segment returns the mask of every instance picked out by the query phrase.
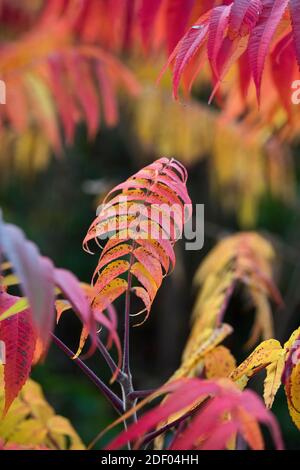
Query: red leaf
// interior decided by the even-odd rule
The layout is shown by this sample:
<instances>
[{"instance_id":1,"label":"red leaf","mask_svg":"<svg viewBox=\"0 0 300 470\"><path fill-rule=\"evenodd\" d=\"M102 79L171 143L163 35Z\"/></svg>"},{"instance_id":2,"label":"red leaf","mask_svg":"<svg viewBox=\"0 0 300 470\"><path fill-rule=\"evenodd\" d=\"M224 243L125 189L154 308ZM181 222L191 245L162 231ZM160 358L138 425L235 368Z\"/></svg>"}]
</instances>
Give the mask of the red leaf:
<instances>
[{"instance_id":1,"label":"red leaf","mask_svg":"<svg viewBox=\"0 0 300 470\"><path fill-rule=\"evenodd\" d=\"M220 419L225 410L229 412L235 404L235 400L238 400L238 395L229 392L227 395L215 398L211 400L199 411L197 415L192 421L190 425L185 432L184 432L176 439L172 445L172 449L177 450L193 449L194 444L200 437L214 435L215 432L221 424ZM212 441L213 448L216 450L222 450L222 447L216 447L220 444Z\"/></svg>"},{"instance_id":2,"label":"red leaf","mask_svg":"<svg viewBox=\"0 0 300 470\"><path fill-rule=\"evenodd\" d=\"M210 435L200 447L201 450L223 450L231 437L236 432L237 428L237 423L234 421L230 421L221 425L215 429L212 435Z\"/></svg>"},{"instance_id":3,"label":"red leaf","mask_svg":"<svg viewBox=\"0 0 300 470\"><path fill-rule=\"evenodd\" d=\"M113 440L106 449L113 450L118 449L128 442L141 438L145 433L154 428L160 423L165 421L168 417L173 415L179 411L194 404L196 400L200 400L205 395L216 393L219 389L219 385L211 381L200 381L197 379L190 379L187 381L179 381L164 387L166 393L169 391L174 390L170 396L156 408L142 416L138 421L138 422L130 426L127 431L122 433Z\"/></svg>"},{"instance_id":4,"label":"red leaf","mask_svg":"<svg viewBox=\"0 0 300 470\"><path fill-rule=\"evenodd\" d=\"M71 143L73 139L77 120L78 120L79 114L69 89L68 83L66 83L66 72L64 62L60 56L56 55L57 56L51 56L48 61L51 77L51 85L54 96L56 100L56 105L61 118L66 137L67 143Z\"/></svg>"},{"instance_id":5,"label":"red leaf","mask_svg":"<svg viewBox=\"0 0 300 470\"><path fill-rule=\"evenodd\" d=\"M239 69L239 83L241 95L244 100L247 97L248 91L250 85L251 77L251 71L249 62L249 58L248 51L245 51L240 58L238 63Z\"/></svg>"},{"instance_id":6,"label":"red leaf","mask_svg":"<svg viewBox=\"0 0 300 470\"><path fill-rule=\"evenodd\" d=\"M279 426L270 411L266 409L261 399L252 391L241 392L233 382L224 379L220 380L184 379L166 385L150 398L143 401L137 408L138 409L146 405L156 397L164 394L168 394L167 398L157 405L153 410L142 415L139 420L113 440L108 449L113 450L121 447L131 441L135 441L137 447L142 443L144 435L160 424L175 421L180 414L182 418L189 416L188 426L179 434L171 446L172 450L184 449L205 448L217 450L223 449L232 433L238 430L242 432L244 438L248 440L248 444L260 448L262 444L260 431L257 423L263 423L269 427L278 450L283 448ZM126 413L122 419L127 419L131 413ZM113 424L115 425L121 421L122 417ZM195 407L199 406L197 413ZM245 421L245 416L249 417Z\"/></svg>"},{"instance_id":7,"label":"red leaf","mask_svg":"<svg viewBox=\"0 0 300 470\"><path fill-rule=\"evenodd\" d=\"M266 424L269 428L272 434L277 450L283 450L284 446L279 426L273 414L269 412L269 411L261 400L259 400L254 392L250 390L247 390L243 392L241 399L241 403L244 408L247 411L260 422Z\"/></svg>"},{"instance_id":8,"label":"red leaf","mask_svg":"<svg viewBox=\"0 0 300 470\"><path fill-rule=\"evenodd\" d=\"M0 322L0 340L5 343L6 357L6 361L4 365L5 397L5 403L3 415L5 415L13 401L15 399L25 383L30 373L36 342L36 333L32 321L32 315L29 309L28 309ZM0 313L2 313L13 305L19 298L8 294L5 292L0 292Z\"/></svg>"},{"instance_id":9,"label":"red leaf","mask_svg":"<svg viewBox=\"0 0 300 470\"><path fill-rule=\"evenodd\" d=\"M88 251L88 242L93 239L97 242L98 237L109 239L100 257L93 279L98 275L94 290L93 309L100 314L106 307L123 294L130 284L118 276L128 272L128 280L131 273L146 291L142 289L136 290L137 295L144 303L148 314L151 305L161 284L163 276L163 269L167 273L170 260L174 266L175 258L173 246L182 230L184 222L191 214L191 203L186 186L187 173L185 169L178 161L161 158L141 170L111 190L104 200L99 214L91 225L83 242L84 248ZM130 262L122 258L130 253ZM187 206L189 211L184 211Z\"/></svg>"},{"instance_id":10,"label":"red leaf","mask_svg":"<svg viewBox=\"0 0 300 470\"><path fill-rule=\"evenodd\" d=\"M260 101L260 96L262 76L267 55L270 48L272 39L288 4L288 0L263 0L263 10L259 20L250 35L249 44L249 59L253 77L256 87L258 103Z\"/></svg>"},{"instance_id":11,"label":"red leaf","mask_svg":"<svg viewBox=\"0 0 300 470\"><path fill-rule=\"evenodd\" d=\"M168 0L166 11L166 26L165 26L167 34L167 44L169 55L172 51L182 37L186 31L188 23L192 10L195 0Z\"/></svg>"},{"instance_id":12,"label":"red leaf","mask_svg":"<svg viewBox=\"0 0 300 470\"><path fill-rule=\"evenodd\" d=\"M274 82L283 105L286 109L289 114L291 110L291 78L295 69L296 65L294 59L295 51L291 32L289 34L283 37L276 45L273 51L271 56L272 74ZM285 73L282 73L283 69Z\"/></svg>"},{"instance_id":13,"label":"red leaf","mask_svg":"<svg viewBox=\"0 0 300 470\"><path fill-rule=\"evenodd\" d=\"M105 120L106 124L111 127L117 124L118 118L118 111L116 97L116 93L114 85L113 78L108 75L108 72L104 69L102 64L98 63L96 66L96 71L100 87L102 99Z\"/></svg>"},{"instance_id":14,"label":"red leaf","mask_svg":"<svg viewBox=\"0 0 300 470\"><path fill-rule=\"evenodd\" d=\"M78 54L74 52L66 62L66 64L70 80L73 85L73 93L77 98L82 108L86 118L89 135L90 137L94 137L98 129L100 118L99 100L93 79L92 72L90 64L86 61Z\"/></svg>"},{"instance_id":15,"label":"red leaf","mask_svg":"<svg viewBox=\"0 0 300 470\"><path fill-rule=\"evenodd\" d=\"M298 0L290 0L289 2L291 15L294 40L296 51L297 60L299 68L300 68L300 1Z\"/></svg>"},{"instance_id":16,"label":"red leaf","mask_svg":"<svg viewBox=\"0 0 300 470\"><path fill-rule=\"evenodd\" d=\"M149 0L142 0L141 5L139 12L140 25L143 42L146 49L147 50L149 46L150 39L156 17L162 2L162 0L151 0L149 3Z\"/></svg>"}]
</instances>

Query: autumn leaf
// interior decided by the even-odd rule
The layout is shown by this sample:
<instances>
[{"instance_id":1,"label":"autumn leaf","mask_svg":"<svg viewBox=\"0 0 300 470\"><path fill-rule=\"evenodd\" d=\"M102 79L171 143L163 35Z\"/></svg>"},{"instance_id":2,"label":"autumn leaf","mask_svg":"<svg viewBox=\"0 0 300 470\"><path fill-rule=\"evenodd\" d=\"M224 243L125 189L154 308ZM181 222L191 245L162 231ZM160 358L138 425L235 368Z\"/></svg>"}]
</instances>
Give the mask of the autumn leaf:
<instances>
[{"instance_id":1,"label":"autumn leaf","mask_svg":"<svg viewBox=\"0 0 300 470\"><path fill-rule=\"evenodd\" d=\"M85 448L80 438L67 419L55 414L53 409L46 401L42 391L40 385L29 379L22 389L18 397L11 406L5 417L0 420L0 440L5 441L5 449L10 450L21 448L25 448L35 450L39 449L68 450L81 450ZM0 365L0 410L4 408L4 400L3 367Z\"/></svg>"},{"instance_id":2,"label":"autumn leaf","mask_svg":"<svg viewBox=\"0 0 300 470\"><path fill-rule=\"evenodd\" d=\"M0 63L2 77L7 85L7 106L1 108L0 117L19 135L20 144L16 146L18 159L26 158L28 146L24 138L24 132L29 136L33 129L38 133L40 140L46 140L46 152L42 153L40 144L32 156L48 161L50 157L49 144L57 154L61 154L63 146L60 130L62 128L68 144L73 141L77 124L85 120L90 138L94 137L100 125L101 103L104 108L103 117L108 126L115 125L118 119L117 89L124 88L132 95L139 93L139 86L132 73L110 52L98 44L92 44L79 34L78 24L90 3L85 1L79 2L56 2L56 8L46 6L40 14L36 13L35 20L29 29L23 32L13 40L6 39L6 47L1 49Z\"/></svg>"},{"instance_id":3,"label":"autumn leaf","mask_svg":"<svg viewBox=\"0 0 300 470\"><path fill-rule=\"evenodd\" d=\"M203 69L206 63L210 65L213 76L218 83L219 77L223 78L224 72L228 72L241 57L244 52L246 52L252 77L256 87L258 101L260 101L262 76L264 71L264 66L279 27L283 23L285 14L289 5L292 19L289 18L288 31L292 32L296 46L298 57L299 43L296 15L297 9L297 2L286 0L282 1L264 0L253 0L246 2L242 0L234 0L233 2L225 5L212 4L209 15L201 15L182 37L169 57L168 65L172 64L173 84L173 92L176 98L180 80L191 58L199 52L201 48L206 48L205 58L199 66L198 71ZM179 60L182 67L176 66ZM196 79L196 74L193 75L192 81ZM295 52L292 59L296 59Z\"/></svg>"},{"instance_id":4,"label":"autumn leaf","mask_svg":"<svg viewBox=\"0 0 300 470\"><path fill-rule=\"evenodd\" d=\"M167 399L163 403L141 416L139 420L118 436L110 443L107 449L112 450L120 448L128 442L135 442L135 449L142 444L144 436L161 422L167 421L169 415L173 415L183 409L192 408L195 402L201 401L201 397L211 397L206 403L192 414L187 413L187 417L192 417L188 427L174 438L171 444L171 450L208 449L224 449L230 437L239 430L248 444L254 449L260 449L262 445L260 431L254 425L260 423L267 424L271 431L277 448L279 449L283 447L279 429L276 421L253 391L240 392L231 381L225 379L213 381L196 379L180 380L161 389L161 393L168 393ZM154 398L156 394L137 406L135 410L139 409ZM114 425L131 415L132 411L115 421ZM224 419L225 414L228 418Z\"/></svg>"},{"instance_id":5,"label":"autumn leaf","mask_svg":"<svg viewBox=\"0 0 300 470\"><path fill-rule=\"evenodd\" d=\"M96 318L129 288L141 301L144 307L141 313L146 312L144 320L149 316L151 307L164 276L169 272L170 262L174 267L175 259L173 246L181 234L184 222L189 218L191 213L190 200L186 187L187 174L185 169L178 161L161 158L143 169L124 182L113 188L105 199L99 214L89 229L83 243L85 249L89 251L88 245L91 240L103 239L108 238L101 255L93 277L94 283L94 297L91 305ZM122 275L127 274L127 281Z\"/></svg>"},{"instance_id":6,"label":"autumn leaf","mask_svg":"<svg viewBox=\"0 0 300 470\"><path fill-rule=\"evenodd\" d=\"M54 268L51 261L41 256L37 247L31 241L27 240L22 230L15 226L1 221L0 228L0 246L7 258L11 261L14 271L20 280L21 288L28 299L38 335L43 339L46 349L49 341L49 336L54 324L54 285L53 278Z\"/></svg>"},{"instance_id":7,"label":"autumn leaf","mask_svg":"<svg viewBox=\"0 0 300 470\"><path fill-rule=\"evenodd\" d=\"M33 323L31 311L27 309L7 319L0 322L0 340L4 342L5 346L4 380L5 388L5 405L3 409L3 414L5 416L12 403L19 393L29 376L34 354L37 335ZM0 292L0 313L16 303L18 297L9 295L5 292Z\"/></svg>"},{"instance_id":8,"label":"autumn leaf","mask_svg":"<svg viewBox=\"0 0 300 470\"><path fill-rule=\"evenodd\" d=\"M290 415L295 425L300 429L300 402L299 404L300 368L299 366L300 362L300 346L299 348L300 340L300 327L294 331L289 339L285 344L284 347L287 353L287 356L282 378L284 384L287 401Z\"/></svg>"},{"instance_id":9,"label":"autumn leaf","mask_svg":"<svg viewBox=\"0 0 300 470\"><path fill-rule=\"evenodd\" d=\"M236 361L235 359L227 348L221 345L216 347L212 350L206 353L204 358L205 376L207 379L211 379L224 378L229 377L230 373L232 372L236 365Z\"/></svg>"},{"instance_id":10,"label":"autumn leaf","mask_svg":"<svg viewBox=\"0 0 300 470\"><path fill-rule=\"evenodd\" d=\"M244 232L222 239L201 264L195 276L195 285L201 287L195 303L193 314L193 322L194 338L192 335L189 342L193 343L195 337L207 328L216 328L223 320L230 299L238 282L243 284L249 293L256 310L256 316L251 335L247 343L248 348L256 343L261 335L266 339L273 337L273 323L270 305L270 298L279 304L283 303L281 297L272 279L272 261L274 257L274 252L270 243L258 234L250 232Z\"/></svg>"}]
</instances>

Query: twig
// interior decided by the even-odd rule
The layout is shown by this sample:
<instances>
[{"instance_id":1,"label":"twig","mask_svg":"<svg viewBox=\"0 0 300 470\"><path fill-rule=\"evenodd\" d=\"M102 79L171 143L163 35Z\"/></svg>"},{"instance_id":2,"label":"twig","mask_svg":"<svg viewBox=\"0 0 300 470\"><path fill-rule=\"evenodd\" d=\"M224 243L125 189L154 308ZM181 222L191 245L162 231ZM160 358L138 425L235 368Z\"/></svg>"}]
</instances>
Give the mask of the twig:
<instances>
[{"instance_id":1,"label":"twig","mask_svg":"<svg viewBox=\"0 0 300 470\"><path fill-rule=\"evenodd\" d=\"M77 364L80 368L90 379L97 387L111 404L118 413L121 414L123 413L123 404L119 397L113 392L110 389L82 360L78 358L74 358L74 354L56 335L52 333L52 337L55 344L71 359L73 359L73 362Z\"/></svg>"}]
</instances>

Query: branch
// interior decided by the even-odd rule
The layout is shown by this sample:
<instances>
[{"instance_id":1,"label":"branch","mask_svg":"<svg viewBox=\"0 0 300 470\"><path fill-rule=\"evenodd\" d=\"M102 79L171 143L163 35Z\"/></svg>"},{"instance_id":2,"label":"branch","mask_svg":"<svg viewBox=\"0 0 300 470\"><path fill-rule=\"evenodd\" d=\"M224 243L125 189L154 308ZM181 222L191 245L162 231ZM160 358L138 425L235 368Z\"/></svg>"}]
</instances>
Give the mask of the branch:
<instances>
[{"instance_id":1,"label":"branch","mask_svg":"<svg viewBox=\"0 0 300 470\"><path fill-rule=\"evenodd\" d=\"M82 360L78 358L74 358L74 353L52 332L52 338L54 342L69 358L73 360L73 362L77 364L80 368L90 379L97 387L111 404L118 413L121 414L123 413L123 404L119 397L113 392L110 389Z\"/></svg>"}]
</instances>

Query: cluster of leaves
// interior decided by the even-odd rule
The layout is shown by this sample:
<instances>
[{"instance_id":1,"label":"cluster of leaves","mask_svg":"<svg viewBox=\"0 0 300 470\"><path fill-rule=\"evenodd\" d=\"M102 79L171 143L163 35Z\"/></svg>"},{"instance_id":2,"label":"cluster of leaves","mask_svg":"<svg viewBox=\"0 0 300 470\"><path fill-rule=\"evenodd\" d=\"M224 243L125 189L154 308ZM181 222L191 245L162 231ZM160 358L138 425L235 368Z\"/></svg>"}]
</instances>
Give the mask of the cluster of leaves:
<instances>
[{"instance_id":1,"label":"cluster of leaves","mask_svg":"<svg viewBox=\"0 0 300 470\"><path fill-rule=\"evenodd\" d=\"M12 405L5 418L0 421L0 448L4 450L21 450L25 448L64 450L79 450L85 448L80 438L67 419L61 416L55 415L54 411L45 399L40 386L36 383L29 379ZM3 377L2 370L0 368L0 410L4 410Z\"/></svg>"},{"instance_id":2,"label":"cluster of leaves","mask_svg":"<svg viewBox=\"0 0 300 470\"><path fill-rule=\"evenodd\" d=\"M188 418L188 425L175 434L169 445L168 450L221 450L227 448L234 448L237 433L239 433L252 450L262 450L264 446L262 435L259 427L259 423L268 425L272 433L277 450L283 449L280 431L277 423L273 416L268 412L261 401L254 392L250 391L241 392L230 380L224 379L215 380L187 379L189 380L176 381L162 388L153 396L141 403L136 409L138 409L159 395L169 394L163 403L144 415L126 431L109 444L108 449L116 449L131 441L135 443L135 448L139 448L145 441L145 434L172 416L172 421L169 426L177 424L184 418ZM129 412L124 417L130 416Z\"/></svg>"},{"instance_id":3,"label":"cluster of leaves","mask_svg":"<svg viewBox=\"0 0 300 470\"><path fill-rule=\"evenodd\" d=\"M164 386L114 423L113 425L128 417L162 394L166 396L162 403L149 412L145 413L140 419L111 443L109 449L119 448L127 442L133 442L135 448L141 448L155 438L155 449L163 449L168 442L168 449L214 449L235 448L237 435L241 435L251 449L262 449L264 445L258 422L270 425L278 449L282 446L280 435L272 417L265 410L271 408L280 385L284 384L290 415L296 426L300 429L299 406L299 346L300 340L299 327L282 348L278 340L270 339L263 342L237 368L234 358L228 349L220 344L233 330L231 326L222 322L229 299L237 282L241 282L246 285L256 307L257 312L251 340L248 345L256 343L261 333L268 337L272 336L271 313L268 303L268 296L272 296L280 302L280 296L271 279L271 261L274 256L271 244L255 233L243 233L223 239L203 262L195 276L195 281L203 285L195 306L193 327L183 354L181 365ZM267 370L264 385L264 394L265 408L252 391L241 392L247 385L250 378L263 369Z\"/></svg>"},{"instance_id":4,"label":"cluster of leaves","mask_svg":"<svg viewBox=\"0 0 300 470\"><path fill-rule=\"evenodd\" d=\"M281 382L281 376L285 366L284 360L281 369L267 358L264 362L256 358L256 352L264 343L252 353L255 358L253 364L251 354L244 364L250 364L248 369L242 365L237 368L234 358L228 349L220 344L234 329L223 321L228 303L237 284L243 285L255 308L256 315L251 336L247 343L249 348L254 346L261 336L268 339L274 335L270 300L282 305L282 300L272 278L272 264L275 256L271 244L255 232L246 232L229 237L221 241L203 262L195 276L195 284L202 287L195 304L192 330L183 354L181 365L162 388L123 415L112 426L130 417L159 396L167 396L160 405L140 418L108 447L114 449L132 441L135 448L141 448L155 438L155 448L164 448L169 439L171 429L173 437L169 449L196 448L200 449L236 447L236 436L239 432L251 448L263 449L263 441L258 422L271 424L277 448L281 448L280 433L264 406L252 392L241 392L251 375L263 367L269 367L264 396L267 408L271 407L276 392ZM135 203L167 203L162 191L168 191L169 203L173 203L176 192L185 200L181 184L185 184L185 174L176 162L160 159L119 185L110 192L99 215L89 230L85 242L106 236L108 240L103 250L96 270L97 280L94 286L100 285L101 289L95 294L94 303L100 305L100 310L129 289L136 293L137 287L119 276L125 273L135 275L135 270L131 273L134 260L123 259L141 247L140 235L145 233L149 249L143 251L144 258L139 268L144 275L136 277L146 291L142 298L148 317L149 295L157 291L158 258L166 273L169 265L165 266L163 260L169 258L174 262L174 256L162 246L159 238L160 253L153 251L153 239L149 245L149 227L153 226L153 220ZM286 381L292 384L287 395L290 411L296 384L293 366L286 370ZM159 227L155 224L155 234L164 229L163 216ZM280 352L280 356L286 355L291 345L291 341ZM158 192L157 184L160 180L163 184ZM280 343L269 339L266 344ZM152 278L152 285L145 281L145 271L147 281ZM149 290L149 285L156 286L155 290ZM174 168L177 182L174 186ZM291 416L296 423L295 413Z\"/></svg>"},{"instance_id":5,"label":"cluster of leaves","mask_svg":"<svg viewBox=\"0 0 300 470\"><path fill-rule=\"evenodd\" d=\"M0 338L6 344L6 358L2 388L3 417L0 428L0 436L8 447L20 446L66 448L66 435L71 440L72 449L82 445L78 437L67 421L55 416L43 399L36 385L28 380L31 366L46 354L54 321L54 305L59 319L66 309L73 308L84 324L78 355L90 332L93 346L96 342L96 323L103 325L109 331L109 342L115 344L120 352L120 345L116 331L117 319L111 304L125 293L126 312L130 314L128 300L132 293L141 299L147 318L163 278L175 265L174 244L181 235L184 223L191 215L190 200L186 189L187 171L178 161L161 158L143 169L113 189L104 201L101 211L91 226L84 241L85 248L90 241L107 239L93 277L95 281L92 287L79 282L71 272L55 268L50 260L41 256L34 244L26 239L20 229L1 222L1 251L8 260L1 265L4 276L1 283ZM254 232L245 232L221 240L201 265L195 276L195 284L201 287L194 309L192 330L184 350L180 366L163 386L137 405L133 404L112 426L127 419L157 398L164 397L161 403L142 416L110 444L108 448L117 448L132 440L136 449L154 440L156 448L185 449L219 449L236 447L239 434L252 449L262 449L264 445L259 423L269 425L277 449L283 446L278 425L268 410L272 405L280 383L284 384L290 413L295 425L300 428L299 407L299 329L295 331L283 348L277 340L269 339L273 334L270 299L281 304L281 298L272 278L273 249L269 242ZM248 347L252 347L262 335L265 339L238 368L235 359L222 342L234 329L223 321L229 300L237 284L243 285L256 310L256 316ZM243 391L251 377L262 369L266 369L264 392L265 407L260 399L251 391ZM26 297L17 297L7 293L7 288L18 283ZM127 379L119 365L115 369L114 378ZM55 301L55 297L62 293L66 297ZM12 268L14 273L4 273Z\"/></svg>"},{"instance_id":6,"label":"cluster of leaves","mask_svg":"<svg viewBox=\"0 0 300 470\"><path fill-rule=\"evenodd\" d=\"M299 27L297 17L299 6L297 1L274 2L270 0L235 1L207 0L145 0L127 1L85 0L81 1L61 0L17 3L3 0L0 15L0 23L4 28L0 57L1 77L7 84L7 102L0 110L2 148L0 162L4 175L12 168L25 174L46 169L52 150L59 156L62 152L64 143L71 144L74 140L77 123L85 121L89 137L94 137L103 121L110 127L118 122L118 90L123 87L129 95L140 96L141 100L132 100L136 118L132 121L140 138L152 155L159 153L175 154L186 163L205 154L212 154L211 183L217 194L226 190L228 197L219 199L225 209L237 212L241 226L254 226L261 197L269 191L285 203L291 204L294 200L294 173L290 152L285 143L299 135L299 106L291 105L292 82L300 78L296 58L299 54ZM185 109L179 104L170 105L143 99L140 85L125 64L133 59L142 66L145 56L151 61L163 50L170 54L169 63L172 67L174 93L177 97L180 81L187 94L196 79L209 84L222 110L221 115L212 114L205 108L198 113L193 104ZM184 132L175 131L182 119L187 120ZM257 112L256 90L260 97L260 113ZM167 118L158 126L162 111ZM168 138L174 129L178 138ZM232 166L228 166L228 158L234 161ZM277 175L284 175L284 183ZM207 145L203 146L202 134Z\"/></svg>"},{"instance_id":7,"label":"cluster of leaves","mask_svg":"<svg viewBox=\"0 0 300 470\"><path fill-rule=\"evenodd\" d=\"M1 222L1 255L6 257L7 261L2 264L1 269L4 275L1 279L0 301L0 340L5 343L4 383L5 387L5 405L3 409L3 416L7 413L11 405L28 379L32 365L44 358L48 350L55 319L59 320L61 313L67 309L72 308L83 324L83 333L80 344L80 350L89 334L92 341L91 352L95 349L97 324L101 325L108 331L110 345L114 344L120 350L119 339L115 330L116 324L113 313L95 315L91 306L90 297L90 287L80 283L74 274L66 270L54 267L50 259L41 256L36 246L28 240L20 229L12 225ZM26 297L19 297L8 293L6 288L18 284Z\"/></svg>"},{"instance_id":8,"label":"cluster of leaves","mask_svg":"<svg viewBox=\"0 0 300 470\"><path fill-rule=\"evenodd\" d=\"M82 120L86 121L89 137L94 137L100 125L102 110L103 119L108 126L114 126L118 120L117 89L124 88L133 95L137 93L139 88L137 82L127 68L114 56L99 46L84 42L77 33L77 26L87 2L55 2L45 2L45 7L37 11L35 20L29 29L24 28L16 38L5 41L1 48L0 57L1 79L6 83L6 105L1 107L2 136L7 143L6 150L18 161L31 161L36 168L45 166L52 148L58 155L62 153L62 143L61 130L68 145L73 142L76 126ZM6 22L5 10L1 21Z\"/></svg>"}]
</instances>

